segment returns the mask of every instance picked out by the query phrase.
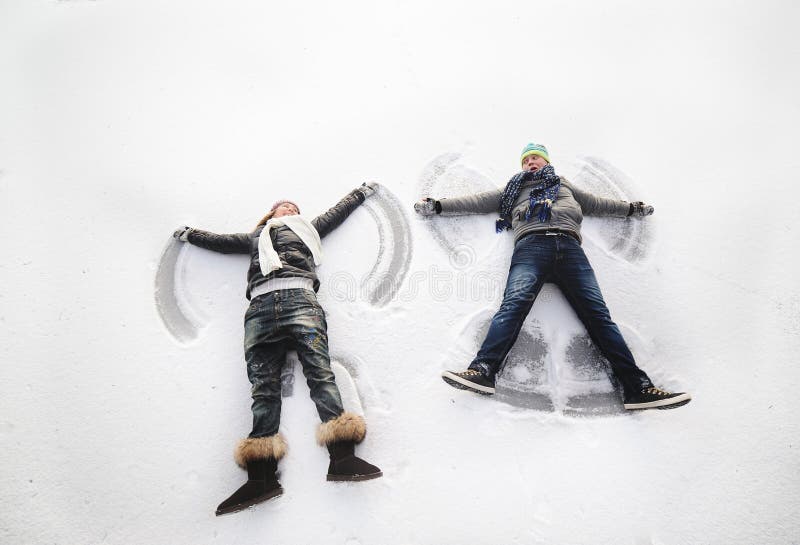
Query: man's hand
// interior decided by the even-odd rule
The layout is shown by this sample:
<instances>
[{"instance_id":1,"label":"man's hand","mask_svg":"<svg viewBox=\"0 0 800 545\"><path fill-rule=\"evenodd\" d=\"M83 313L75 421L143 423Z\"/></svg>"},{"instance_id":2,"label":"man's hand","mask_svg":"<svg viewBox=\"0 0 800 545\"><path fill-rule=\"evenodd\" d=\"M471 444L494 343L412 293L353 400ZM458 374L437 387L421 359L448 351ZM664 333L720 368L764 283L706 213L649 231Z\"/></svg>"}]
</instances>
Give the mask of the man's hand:
<instances>
[{"instance_id":1,"label":"man's hand","mask_svg":"<svg viewBox=\"0 0 800 545\"><path fill-rule=\"evenodd\" d=\"M436 200L431 198L426 198L414 204L414 210L419 214L423 216L429 216L441 213L441 207L440 202Z\"/></svg>"},{"instance_id":2,"label":"man's hand","mask_svg":"<svg viewBox=\"0 0 800 545\"><path fill-rule=\"evenodd\" d=\"M629 216L642 217L652 215L654 212L654 207L645 203L640 201L630 203L630 209Z\"/></svg>"}]
</instances>

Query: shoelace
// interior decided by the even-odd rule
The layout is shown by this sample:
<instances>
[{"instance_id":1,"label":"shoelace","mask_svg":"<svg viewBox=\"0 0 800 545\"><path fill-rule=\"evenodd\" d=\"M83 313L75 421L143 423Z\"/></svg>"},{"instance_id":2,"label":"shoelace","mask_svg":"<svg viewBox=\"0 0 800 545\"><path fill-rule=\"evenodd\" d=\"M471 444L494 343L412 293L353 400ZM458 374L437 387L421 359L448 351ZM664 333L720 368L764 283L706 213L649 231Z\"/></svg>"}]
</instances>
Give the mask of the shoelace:
<instances>
[{"instance_id":1,"label":"shoelace","mask_svg":"<svg viewBox=\"0 0 800 545\"><path fill-rule=\"evenodd\" d=\"M645 390L645 393L662 396L666 396L670 395L670 393L656 387L650 387Z\"/></svg>"},{"instance_id":2,"label":"shoelace","mask_svg":"<svg viewBox=\"0 0 800 545\"><path fill-rule=\"evenodd\" d=\"M470 369L458 374L465 376L473 376L482 374L479 371L471 369Z\"/></svg>"}]
</instances>

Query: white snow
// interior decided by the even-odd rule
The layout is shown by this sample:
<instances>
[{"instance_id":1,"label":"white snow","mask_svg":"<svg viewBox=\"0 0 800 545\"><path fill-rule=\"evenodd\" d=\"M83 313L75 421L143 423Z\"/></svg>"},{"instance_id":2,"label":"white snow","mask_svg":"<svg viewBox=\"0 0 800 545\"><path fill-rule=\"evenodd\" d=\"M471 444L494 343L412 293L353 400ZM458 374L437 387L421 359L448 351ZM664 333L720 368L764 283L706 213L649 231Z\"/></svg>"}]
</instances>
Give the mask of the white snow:
<instances>
[{"instance_id":1,"label":"white snow","mask_svg":"<svg viewBox=\"0 0 800 545\"><path fill-rule=\"evenodd\" d=\"M0 541L4 544L185 544L236 543L378 545L445 544L800 544L799 431L800 261L797 257L800 97L799 7L789 2L539 2L288 2L3 0L0 4L0 382ZM293 395L284 399L282 428L291 449L280 465L284 496L241 513L215 518L213 509L246 478L232 460L233 447L250 429L249 391L241 348L246 259L186 247L176 263L175 290L163 294L197 331L194 339L172 336L158 311L156 273L171 232L182 223L218 232L248 232L277 198L292 198L309 216L321 212L356 185L375 179L404 207L363 206L326 239L320 298L328 316L332 355L353 374L370 430L358 453L384 470L385 478L356 484L326 483L327 453L313 441L318 418L297 368ZM694 401L678 410L622 414L596 367L575 365L568 354L593 355L581 342L582 328L555 288L545 288L526 325L527 348L549 346L537 365L513 367L504 378L507 397L483 398L447 387L438 374L466 366L499 299L512 241L494 234L492 216L421 220L410 205L432 188L441 197L502 185L516 170L519 151L529 140L547 144L557 171L590 181L580 166L597 159L612 173L597 189L654 204L657 213L623 238L625 220L585 220L585 245L608 303L643 368L663 387L689 390ZM362 284L376 264L386 268L393 251L410 254L394 299L381 301ZM578 410L573 400L583 395L601 414Z\"/></svg>"}]
</instances>

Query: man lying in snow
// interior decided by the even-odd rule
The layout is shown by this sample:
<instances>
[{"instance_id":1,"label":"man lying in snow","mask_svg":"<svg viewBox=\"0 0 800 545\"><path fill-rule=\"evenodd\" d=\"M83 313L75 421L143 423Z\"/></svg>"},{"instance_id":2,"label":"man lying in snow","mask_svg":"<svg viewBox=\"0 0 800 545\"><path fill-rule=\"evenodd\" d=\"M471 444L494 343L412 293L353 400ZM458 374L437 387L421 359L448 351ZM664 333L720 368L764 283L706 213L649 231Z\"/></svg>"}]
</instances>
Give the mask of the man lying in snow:
<instances>
[{"instance_id":1,"label":"man lying in snow","mask_svg":"<svg viewBox=\"0 0 800 545\"><path fill-rule=\"evenodd\" d=\"M655 387L645 372L638 367L616 324L612 320L593 271L581 246L580 226L583 214L640 218L653 214L654 208L641 202L613 201L584 192L556 174L545 146L531 143L523 149L521 157L522 171L511 178L503 191L498 190L462 197L437 200L428 198L415 204L415 210L425 216L443 213L501 213L495 227L498 233L513 229L515 245L502 304L494 316L483 344L467 370L461 372L445 371L441 376L450 386L489 395L495 393L495 377L518 335L522 325L544 283L553 282L560 288L595 343L611 365L613 373L622 386L625 409L675 408L691 401L689 393L671 393Z\"/></svg>"},{"instance_id":2,"label":"man lying in snow","mask_svg":"<svg viewBox=\"0 0 800 545\"><path fill-rule=\"evenodd\" d=\"M281 370L288 350L296 349L322 423L317 430L318 443L327 446L330 456L327 481L361 481L383 476L381 470L354 455L355 444L365 439L366 427L363 417L344 411L330 362L325 314L315 296L320 284L314 270L321 262L321 239L342 223L375 189L375 184L366 184L349 193L331 209L310 221L301 216L297 204L287 200L277 201L252 232L221 235L187 227L179 228L173 235L178 239L215 252L250 254L246 297L251 301L245 316L244 348L248 377L252 385L253 428L248 437L239 442L235 452L235 461L248 471L248 481L217 507L216 515L234 512L282 494L283 490L276 477L277 463L286 453L286 444L279 432L281 401Z\"/></svg>"}]
</instances>

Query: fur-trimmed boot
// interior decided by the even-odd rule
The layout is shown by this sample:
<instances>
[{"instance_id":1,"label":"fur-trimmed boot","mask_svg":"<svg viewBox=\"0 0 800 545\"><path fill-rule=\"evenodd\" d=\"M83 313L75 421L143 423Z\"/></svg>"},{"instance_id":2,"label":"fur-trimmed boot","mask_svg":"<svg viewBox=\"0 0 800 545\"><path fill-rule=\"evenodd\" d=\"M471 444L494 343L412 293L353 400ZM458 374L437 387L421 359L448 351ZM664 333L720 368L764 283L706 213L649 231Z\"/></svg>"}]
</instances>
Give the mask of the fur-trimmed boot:
<instances>
[{"instance_id":1,"label":"fur-trimmed boot","mask_svg":"<svg viewBox=\"0 0 800 545\"><path fill-rule=\"evenodd\" d=\"M366 425L362 416L346 412L338 417L320 425L317 435L318 443L327 447L330 455L330 460L327 477L327 481L360 481L374 479L382 476L382 471L377 467L354 455L355 443L359 443L364 439L366 432Z\"/></svg>"},{"instance_id":2,"label":"fur-trimmed boot","mask_svg":"<svg viewBox=\"0 0 800 545\"><path fill-rule=\"evenodd\" d=\"M280 495L284 492L276 476L278 460L283 457L286 451L286 444L282 437L277 434L269 437L253 438L248 438L241 441L235 452L235 458L238 465L248 470L248 481L218 506L216 512L217 516L239 511Z\"/></svg>"}]
</instances>

